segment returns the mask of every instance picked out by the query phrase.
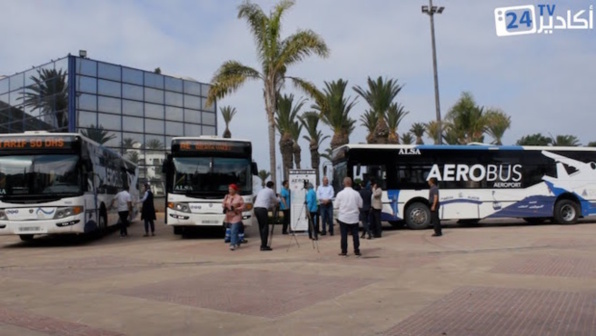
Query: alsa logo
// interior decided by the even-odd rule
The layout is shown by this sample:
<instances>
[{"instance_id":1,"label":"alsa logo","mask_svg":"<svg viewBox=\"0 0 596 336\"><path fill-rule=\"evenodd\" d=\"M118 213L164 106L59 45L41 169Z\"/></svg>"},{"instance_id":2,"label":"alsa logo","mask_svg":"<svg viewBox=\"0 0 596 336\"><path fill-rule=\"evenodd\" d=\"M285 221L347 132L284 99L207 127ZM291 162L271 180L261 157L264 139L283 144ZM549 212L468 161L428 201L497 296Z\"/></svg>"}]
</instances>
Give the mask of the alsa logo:
<instances>
[{"instance_id":1,"label":"alsa logo","mask_svg":"<svg viewBox=\"0 0 596 336\"><path fill-rule=\"evenodd\" d=\"M415 148L403 148L399 150L399 155L421 155L421 153L419 149Z\"/></svg>"}]
</instances>

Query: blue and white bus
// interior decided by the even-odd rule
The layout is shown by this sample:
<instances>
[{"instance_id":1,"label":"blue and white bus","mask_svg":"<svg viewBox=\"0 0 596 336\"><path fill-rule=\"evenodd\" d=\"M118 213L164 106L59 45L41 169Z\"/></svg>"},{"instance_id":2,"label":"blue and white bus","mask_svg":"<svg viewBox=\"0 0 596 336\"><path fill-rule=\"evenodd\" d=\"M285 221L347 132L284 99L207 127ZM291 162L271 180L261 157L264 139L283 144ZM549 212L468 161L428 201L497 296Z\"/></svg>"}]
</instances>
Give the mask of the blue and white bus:
<instances>
[{"instance_id":1,"label":"blue and white bus","mask_svg":"<svg viewBox=\"0 0 596 336\"><path fill-rule=\"evenodd\" d=\"M127 186L134 201L138 200L137 181L137 166L123 158L118 153L79 134L71 133L51 133L38 131L15 134L0 134L0 235L19 235L22 240L27 241L33 239L34 235L51 234L71 234L97 232L105 231L108 226L117 224L118 218L116 211L107 211L116 193L123 186Z\"/></svg>"},{"instance_id":2,"label":"blue and white bus","mask_svg":"<svg viewBox=\"0 0 596 336\"><path fill-rule=\"evenodd\" d=\"M538 223L549 219L561 224L575 223L579 218L596 215L596 148L564 147L495 146L483 144L461 145L371 145L350 144L335 149L333 157L333 183L336 191L340 189L341 181L344 176L365 180L374 179L384 189L382 219L396 226L404 222L410 229L424 229L430 226L430 214L428 200L428 179L436 177L440 188L440 206L439 215L441 219L469 222L492 218L522 218L531 223Z\"/></svg>"}]
</instances>

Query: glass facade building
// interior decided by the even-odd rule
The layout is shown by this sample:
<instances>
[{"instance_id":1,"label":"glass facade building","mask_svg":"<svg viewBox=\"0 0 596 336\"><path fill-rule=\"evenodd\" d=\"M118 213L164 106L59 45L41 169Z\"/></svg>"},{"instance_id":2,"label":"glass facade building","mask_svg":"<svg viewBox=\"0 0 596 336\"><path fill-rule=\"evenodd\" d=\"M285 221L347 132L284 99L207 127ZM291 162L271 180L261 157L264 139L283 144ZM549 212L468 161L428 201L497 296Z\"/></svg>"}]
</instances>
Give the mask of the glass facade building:
<instances>
[{"instance_id":1,"label":"glass facade building","mask_svg":"<svg viewBox=\"0 0 596 336\"><path fill-rule=\"evenodd\" d=\"M217 126L216 105L206 107L206 96L210 85L190 79L179 78L70 55L64 58L10 76L0 77L0 133L15 133L34 130L45 130L55 132L78 132L112 148L139 165L140 181L151 180L156 195L164 195L164 184L162 180L161 166L173 136L216 135Z\"/></svg>"}]
</instances>

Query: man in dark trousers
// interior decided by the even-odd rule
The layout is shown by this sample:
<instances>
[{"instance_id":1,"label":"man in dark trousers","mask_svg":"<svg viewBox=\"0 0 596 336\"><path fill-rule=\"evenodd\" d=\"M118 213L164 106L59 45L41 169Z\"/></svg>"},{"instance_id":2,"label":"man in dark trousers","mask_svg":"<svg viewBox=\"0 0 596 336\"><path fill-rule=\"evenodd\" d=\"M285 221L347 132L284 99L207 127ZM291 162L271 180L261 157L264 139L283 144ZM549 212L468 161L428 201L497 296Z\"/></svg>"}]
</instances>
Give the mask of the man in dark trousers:
<instances>
[{"instance_id":1,"label":"man in dark trousers","mask_svg":"<svg viewBox=\"0 0 596 336\"><path fill-rule=\"evenodd\" d=\"M354 253L357 257L361 255L359 247L359 237L358 233L360 209L362 209L363 201L359 193L352 188L352 181L350 177L345 177L343 181L344 189L337 194L335 200L338 211L337 220L340 226L341 240L340 245L341 251L340 256L347 256L347 239L349 232L352 235L354 248Z\"/></svg>"},{"instance_id":2,"label":"man in dark trousers","mask_svg":"<svg viewBox=\"0 0 596 336\"><path fill-rule=\"evenodd\" d=\"M116 202L116 204L120 220L120 237L127 237L128 235L127 228L129 224L128 219L132 211L132 203L131 196L127 190L128 186L125 185L120 188L120 192L116 194L110 206L110 210Z\"/></svg>"},{"instance_id":3,"label":"man in dark trousers","mask_svg":"<svg viewBox=\"0 0 596 336\"><path fill-rule=\"evenodd\" d=\"M359 191L361 197L363 201L363 205L360 211L360 219L362 223L363 229L362 233L361 238L364 238L368 234L368 239L372 239L372 233L370 229L370 214L372 193L370 185L367 187L364 181L361 183L361 187Z\"/></svg>"},{"instance_id":4,"label":"man in dark trousers","mask_svg":"<svg viewBox=\"0 0 596 336\"><path fill-rule=\"evenodd\" d=\"M270 246L268 246L269 231L268 214L269 210L272 209L278 205L278 200L275 192L273 188L275 184L271 181L266 183L266 188L263 188L257 195L254 205L254 212L258 222L259 226L260 236L261 240L261 244L260 251L270 251L272 250Z\"/></svg>"},{"instance_id":5,"label":"man in dark trousers","mask_svg":"<svg viewBox=\"0 0 596 336\"><path fill-rule=\"evenodd\" d=\"M442 236L442 230L439 217L439 213L438 213L440 205L439 198L439 189L437 183L437 179L433 177L434 178L430 178L428 182L430 187L429 192L429 200L431 215L431 224L433 225L434 231L433 237L437 237Z\"/></svg>"}]
</instances>

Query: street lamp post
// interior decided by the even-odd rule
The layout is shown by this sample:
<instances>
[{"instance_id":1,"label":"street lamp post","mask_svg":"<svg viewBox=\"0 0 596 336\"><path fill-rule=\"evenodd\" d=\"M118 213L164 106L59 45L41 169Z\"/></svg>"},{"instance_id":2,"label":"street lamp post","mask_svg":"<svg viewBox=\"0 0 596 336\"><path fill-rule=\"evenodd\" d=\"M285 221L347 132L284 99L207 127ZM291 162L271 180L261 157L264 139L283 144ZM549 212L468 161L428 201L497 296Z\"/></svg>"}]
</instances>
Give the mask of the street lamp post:
<instances>
[{"instance_id":1,"label":"street lamp post","mask_svg":"<svg viewBox=\"0 0 596 336\"><path fill-rule=\"evenodd\" d=\"M438 140L438 144L442 144L442 126L441 117L439 96L438 75L436 53L435 37L434 24L434 14L441 14L444 10L445 7L441 6L442 7L433 6L432 1L433 0L429 0L429 6L422 6L422 13L429 15L430 19L431 32L432 54L433 61L434 81L435 98L436 112L437 124L439 132Z\"/></svg>"}]
</instances>

